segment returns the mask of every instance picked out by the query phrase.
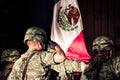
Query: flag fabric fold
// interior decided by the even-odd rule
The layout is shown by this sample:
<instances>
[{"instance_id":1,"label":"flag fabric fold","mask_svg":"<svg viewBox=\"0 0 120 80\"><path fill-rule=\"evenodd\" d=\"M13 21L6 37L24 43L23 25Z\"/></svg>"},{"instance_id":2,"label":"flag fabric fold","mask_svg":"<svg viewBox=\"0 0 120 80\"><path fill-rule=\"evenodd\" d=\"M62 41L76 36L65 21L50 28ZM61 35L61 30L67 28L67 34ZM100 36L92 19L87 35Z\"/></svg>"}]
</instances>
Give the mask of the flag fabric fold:
<instances>
[{"instance_id":1,"label":"flag fabric fold","mask_svg":"<svg viewBox=\"0 0 120 80\"><path fill-rule=\"evenodd\" d=\"M77 0L57 0L54 6L53 17L52 25L51 30L51 40L52 40L58 44L59 44L61 48L62 48L65 53L65 54L68 59L77 60L81 60L85 62L89 62L91 58L91 57L87 50L85 43L83 31L83 26L82 19L80 11Z\"/></svg>"}]
</instances>

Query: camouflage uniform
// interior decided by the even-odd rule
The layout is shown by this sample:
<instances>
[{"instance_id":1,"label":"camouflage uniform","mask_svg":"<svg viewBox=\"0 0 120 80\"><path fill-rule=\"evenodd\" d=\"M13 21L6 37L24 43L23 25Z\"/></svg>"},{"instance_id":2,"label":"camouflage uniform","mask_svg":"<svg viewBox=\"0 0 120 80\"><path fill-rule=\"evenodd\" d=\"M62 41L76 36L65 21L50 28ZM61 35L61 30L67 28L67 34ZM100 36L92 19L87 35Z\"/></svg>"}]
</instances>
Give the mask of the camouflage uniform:
<instances>
[{"instance_id":1,"label":"camouflage uniform","mask_svg":"<svg viewBox=\"0 0 120 80\"><path fill-rule=\"evenodd\" d=\"M46 51L42 51L40 52L33 49L34 50L29 50L24 54L22 55L20 59L15 62L17 63L15 63L12 71L10 75L10 77L11 79L9 80L22 80L22 74L25 64L26 60L30 55L30 53L35 53L30 60L28 65L27 70L25 77L25 80L46 80L44 75L46 74L46 70L44 66L49 66L47 65L55 64L53 59L53 55L55 54L49 53Z\"/></svg>"},{"instance_id":2,"label":"camouflage uniform","mask_svg":"<svg viewBox=\"0 0 120 80\"><path fill-rule=\"evenodd\" d=\"M6 80L8 76L12 69L12 66L10 66L15 63L14 62L20 57L19 51L15 49L11 48L7 49L6 49L2 52L1 57L1 64L2 70L0 72L0 80ZM10 65L7 64L12 64Z\"/></svg>"},{"instance_id":3,"label":"camouflage uniform","mask_svg":"<svg viewBox=\"0 0 120 80\"><path fill-rule=\"evenodd\" d=\"M102 36L98 37L93 41L93 52L100 51L100 52L104 51L108 51L108 53L109 51L108 56L95 56L95 59L91 61L88 67L85 71L84 73L88 79L89 80L120 80L120 57L111 58L111 51L113 47L113 44L112 39L111 41L108 37ZM99 53L94 53L95 55Z\"/></svg>"},{"instance_id":4,"label":"camouflage uniform","mask_svg":"<svg viewBox=\"0 0 120 80\"><path fill-rule=\"evenodd\" d=\"M51 65L51 69L52 69L59 73L57 77L56 76L56 80L77 80L75 79L74 78L74 72L78 72L78 73L82 72L81 69L81 61L77 61L68 59L65 59L65 61L59 64L57 64ZM58 45L57 44L53 42L49 42L51 43L48 45L48 51L51 52L55 52L54 45ZM53 75L54 75L54 74L53 73ZM79 74L79 76L80 76L80 75Z\"/></svg>"},{"instance_id":5,"label":"camouflage uniform","mask_svg":"<svg viewBox=\"0 0 120 80\"><path fill-rule=\"evenodd\" d=\"M39 51L35 49L28 49L26 53L25 53L16 61L8 79L9 80L22 80L25 64L28 63L28 65L26 69L26 72L24 80L49 80L49 75L47 74L50 68L49 66L53 64L55 64L53 57L56 52L51 52L43 50ZM47 40L45 31L43 29L35 27L30 27L26 32L24 40L24 42L25 44L28 40L40 42L40 43L43 47L45 50L45 46L46 40ZM32 55L32 56L29 61L29 64L27 61L31 55Z\"/></svg>"},{"instance_id":6,"label":"camouflage uniform","mask_svg":"<svg viewBox=\"0 0 120 80\"><path fill-rule=\"evenodd\" d=\"M59 74L59 80L74 80L74 74L72 73L77 72L81 72L81 62L79 61L75 61L67 59L65 61L59 64L52 65L51 68L58 72Z\"/></svg>"}]
</instances>

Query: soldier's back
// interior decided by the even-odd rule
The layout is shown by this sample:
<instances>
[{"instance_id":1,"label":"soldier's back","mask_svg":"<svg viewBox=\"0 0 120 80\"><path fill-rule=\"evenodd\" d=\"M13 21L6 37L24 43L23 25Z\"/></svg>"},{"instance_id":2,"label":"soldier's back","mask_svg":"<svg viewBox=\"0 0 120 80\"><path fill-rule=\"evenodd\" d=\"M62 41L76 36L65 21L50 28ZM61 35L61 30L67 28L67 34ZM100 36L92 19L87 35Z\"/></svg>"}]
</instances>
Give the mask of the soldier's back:
<instances>
[{"instance_id":1,"label":"soldier's back","mask_svg":"<svg viewBox=\"0 0 120 80\"><path fill-rule=\"evenodd\" d=\"M20 57L16 62L10 75L8 80L14 80L18 79L21 80L24 74L25 76L25 80L49 80L45 78L48 78L44 75L48 72L45 70L49 70L45 68L49 68L48 65L49 65L49 61L52 62L50 60L48 61L47 60L49 58L45 58L46 55L49 56L49 52L48 55L46 51L40 51L42 52L38 51L36 51L30 52L33 54L31 58L30 57L29 51L27 52ZM28 58L29 60L28 64L26 70L25 72L25 66L27 62ZM25 73L25 74L22 73L26 72ZM44 62L46 61L48 62Z\"/></svg>"}]
</instances>

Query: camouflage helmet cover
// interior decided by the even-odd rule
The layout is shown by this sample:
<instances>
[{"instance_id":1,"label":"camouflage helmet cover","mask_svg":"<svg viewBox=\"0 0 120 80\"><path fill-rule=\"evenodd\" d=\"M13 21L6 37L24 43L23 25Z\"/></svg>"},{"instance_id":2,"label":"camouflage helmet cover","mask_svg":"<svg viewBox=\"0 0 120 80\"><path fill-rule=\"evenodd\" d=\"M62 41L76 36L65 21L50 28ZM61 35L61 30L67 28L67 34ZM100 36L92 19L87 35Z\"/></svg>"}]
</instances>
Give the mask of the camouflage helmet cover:
<instances>
[{"instance_id":1,"label":"camouflage helmet cover","mask_svg":"<svg viewBox=\"0 0 120 80\"><path fill-rule=\"evenodd\" d=\"M15 49L9 48L11 49L6 49L2 52L1 57L1 62L5 61L10 62L15 62L20 56L19 51L16 49Z\"/></svg>"},{"instance_id":2,"label":"camouflage helmet cover","mask_svg":"<svg viewBox=\"0 0 120 80\"><path fill-rule=\"evenodd\" d=\"M27 40L38 41L42 43L47 40L46 32L41 28L35 27L32 27L28 28L25 34L24 41L25 44Z\"/></svg>"},{"instance_id":3,"label":"camouflage helmet cover","mask_svg":"<svg viewBox=\"0 0 120 80\"><path fill-rule=\"evenodd\" d=\"M93 42L93 46L92 50L94 51L95 50L99 51L103 50L107 50L107 51L111 50L113 46L113 41L109 38L104 36L100 36L96 38Z\"/></svg>"}]
</instances>

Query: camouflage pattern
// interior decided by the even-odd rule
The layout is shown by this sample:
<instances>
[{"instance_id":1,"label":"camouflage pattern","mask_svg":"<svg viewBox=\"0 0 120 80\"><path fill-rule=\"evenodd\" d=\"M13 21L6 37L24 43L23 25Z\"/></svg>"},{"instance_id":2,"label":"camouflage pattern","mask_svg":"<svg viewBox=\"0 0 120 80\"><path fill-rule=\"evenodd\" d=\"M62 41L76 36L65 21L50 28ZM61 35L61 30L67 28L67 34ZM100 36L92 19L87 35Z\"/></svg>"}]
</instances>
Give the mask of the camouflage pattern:
<instances>
[{"instance_id":1,"label":"camouflage pattern","mask_svg":"<svg viewBox=\"0 0 120 80\"><path fill-rule=\"evenodd\" d=\"M45 76L47 72L46 70L48 70L44 68L44 66L48 66L54 64L55 64L53 59L54 53L51 53L47 51L43 51L39 52L41 51L36 51L33 49L28 49L28 51L19 58L15 63L13 67L12 71L9 76L8 80L22 80L22 74L27 58L31 55L29 54L35 53L31 58L27 67L27 71L25 76L25 80L50 80Z\"/></svg>"},{"instance_id":2,"label":"camouflage pattern","mask_svg":"<svg viewBox=\"0 0 120 80\"><path fill-rule=\"evenodd\" d=\"M59 64L51 65L51 69L53 69L59 73L59 75L60 79L58 80L70 80L68 78L70 77L67 75L72 74L74 74L74 72L81 72L81 62L79 61L75 61L67 59L65 61ZM71 77L73 78L75 77ZM72 80L74 79L70 79Z\"/></svg>"},{"instance_id":3,"label":"camouflage pattern","mask_svg":"<svg viewBox=\"0 0 120 80\"><path fill-rule=\"evenodd\" d=\"M51 65L51 69L52 69L57 72L60 74L56 77L56 79L55 80L74 80L74 72L82 72L81 69L81 61L77 61L66 59L65 60L65 61L59 64L57 64ZM54 42L50 41L48 45L48 46L47 50L50 52L56 52L54 47L56 46L54 45L58 45ZM54 74L50 73L52 74L50 75L56 75ZM70 78L71 79L69 79L69 78Z\"/></svg>"},{"instance_id":4,"label":"camouflage pattern","mask_svg":"<svg viewBox=\"0 0 120 80\"><path fill-rule=\"evenodd\" d=\"M15 49L9 48L11 49L6 49L2 52L1 57L1 62L6 61L11 62L15 62L20 56L19 51Z\"/></svg>"},{"instance_id":5,"label":"camouflage pattern","mask_svg":"<svg viewBox=\"0 0 120 80\"><path fill-rule=\"evenodd\" d=\"M17 49L9 48L10 49L6 49L2 52L1 57L1 67L0 76L0 80L7 80L7 76L8 78L10 71L11 73L12 67L13 66L15 61L20 57L19 51Z\"/></svg>"},{"instance_id":6,"label":"camouflage pattern","mask_svg":"<svg viewBox=\"0 0 120 80\"><path fill-rule=\"evenodd\" d=\"M37 41L42 43L43 44L47 39L46 33L42 28L36 27L32 27L28 28L25 34L24 41L25 44L27 40Z\"/></svg>"},{"instance_id":7,"label":"camouflage pattern","mask_svg":"<svg viewBox=\"0 0 120 80\"><path fill-rule=\"evenodd\" d=\"M111 50L113 46L113 41L107 37L103 36L99 36L101 37L97 37L93 42L93 46L92 50L94 51L95 50L100 50L98 51L105 50Z\"/></svg>"},{"instance_id":8,"label":"camouflage pattern","mask_svg":"<svg viewBox=\"0 0 120 80\"><path fill-rule=\"evenodd\" d=\"M117 57L112 59L108 59L103 57L96 57L96 61L92 61L89 65L89 67L85 70L84 74L87 76L88 80L120 80L120 76L119 78L120 74L120 57Z\"/></svg>"},{"instance_id":9,"label":"camouflage pattern","mask_svg":"<svg viewBox=\"0 0 120 80\"><path fill-rule=\"evenodd\" d=\"M42 47L42 48L40 51L39 49L37 50L36 51L36 45L34 49L32 45L32 47L28 45L29 48L26 53L25 53L16 61L10 74L8 78L8 80L19 80L23 80L22 78L23 78L24 75L25 76L24 78L24 80L44 80L50 80L49 76L50 77L49 73L50 69L50 67L51 65L56 64L55 61L56 59L56 62L62 62L64 59L65 58L63 54L61 59L61 57L62 56L58 54L62 54L62 51L54 52L46 51L45 52L43 48L44 48L44 45L47 40L45 31L43 29L36 27L31 27L26 31L24 39L24 43L25 43L29 40L35 42L33 41L38 42L40 42L40 44ZM22 73L25 71L25 69L24 71L25 67L25 66L28 62L28 65L27 66L25 75ZM55 56L60 57L60 59L56 58L57 57ZM37 47L41 47L39 46L37 46ZM31 56L32 54L32 58Z\"/></svg>"},{"instance_id":10,"label":"camouflage pattern","mask_svg":"<svg viewBox=\"0 0 120 80\"><path fill-rule=\"evenodd\" d=\"M120 57L116 57L112 58L108 56L110 55L105 56L107 55L100 55L96 55L94 59L92 60L91 61L88 67L85 69L84 74L87 78L89 80L120 80ZM112 40L107 37L101 36L99 37L97 37L93 42L93 51L95 50L99 52L99 53L100 54L101 54L105 53L109 54L111 51L113 47L113 43ZM105 50L105 52L102 52L100 53L100 51L103 51L101 50Z\"/></svg>"}]
</instances>

